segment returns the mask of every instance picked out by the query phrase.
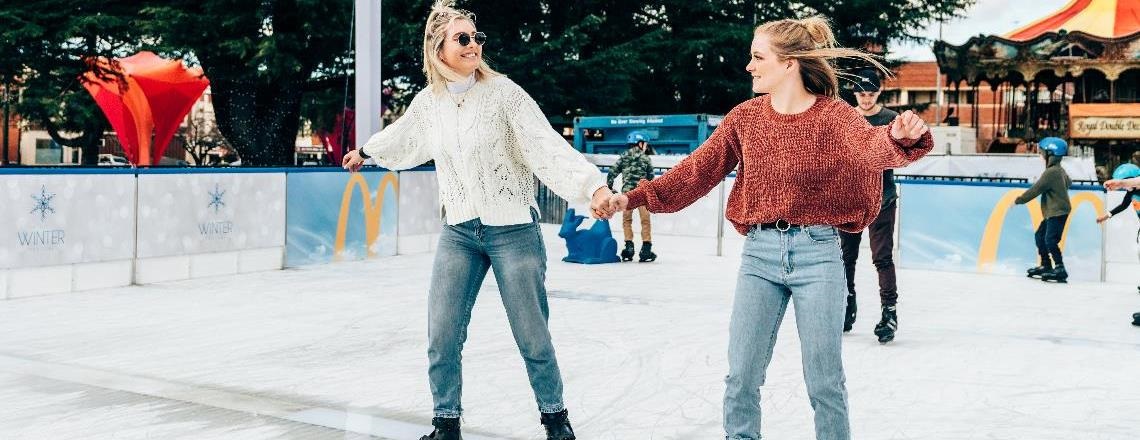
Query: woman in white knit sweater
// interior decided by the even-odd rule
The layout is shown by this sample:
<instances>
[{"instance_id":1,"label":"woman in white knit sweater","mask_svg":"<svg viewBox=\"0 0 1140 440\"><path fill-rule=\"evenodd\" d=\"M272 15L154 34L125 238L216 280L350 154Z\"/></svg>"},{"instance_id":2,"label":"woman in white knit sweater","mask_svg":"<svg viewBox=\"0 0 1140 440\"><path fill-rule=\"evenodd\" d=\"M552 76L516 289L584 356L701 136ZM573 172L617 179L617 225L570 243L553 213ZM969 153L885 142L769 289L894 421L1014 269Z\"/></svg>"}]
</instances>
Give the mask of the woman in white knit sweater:
<instances>
[{"instance_id":1,"label":"woman in white knit sweater","mask_svg":"<svg viewBox=\"0 0 1140 440\"><path fill-rule=\"evenodd\" d=\"M356 172L368 157L389 169L406 169L434 159L444 226L439 239L429 294L429 377L434 405L433 431L422 440L460 440L461 351L476 295L489 268L493 270L515 340L524 360L548 439L575 439L563 403L561 378L547 325L548 307L544 283L547 257L537 221L534 176L571 203L590 201L595 215L608 218L608 190L599 170L573 149L555 132L533 99L513 81L491 69L482 59L482 48L488 37L476 31L473 14L452 8L453 1L437 1L428 17L424 37L424 69L430 86L416 94L403 117L370 138L366 144L344 156L343 167Z\"/></svg>"}]
</instances>

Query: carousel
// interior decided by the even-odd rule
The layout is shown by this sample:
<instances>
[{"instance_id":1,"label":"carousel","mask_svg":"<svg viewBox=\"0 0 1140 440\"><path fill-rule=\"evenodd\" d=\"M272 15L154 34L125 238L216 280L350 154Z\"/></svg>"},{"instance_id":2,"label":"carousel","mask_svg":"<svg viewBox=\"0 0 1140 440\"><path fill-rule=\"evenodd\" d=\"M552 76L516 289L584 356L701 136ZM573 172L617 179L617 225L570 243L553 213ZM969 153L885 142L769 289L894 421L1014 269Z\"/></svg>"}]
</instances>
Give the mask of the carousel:
<instances>
[{"instance_id":1,"label":"carousel","mask_svg":"<svg viewBox=\"0 0 1140 440\"><path fill-rule=\"evenodd\" d=\"M962 88L976 95L979 87L989 87L994 93L992 125L978 132L979 146L992 153L1013 152L1016 145L1049 136L1059 136L1070 140L1082 154L1095 156L1096 163L1109 169L1126 160L1131 152L1140 149L1140 0L1074 0L1058 11L1004 35L979 35L958 46L939 41L935 43L934 50L938 65L949 81L949 106L961 108ZM970 124L979 127L978 100L971 100Z\"/></svg>"}]
</instances>

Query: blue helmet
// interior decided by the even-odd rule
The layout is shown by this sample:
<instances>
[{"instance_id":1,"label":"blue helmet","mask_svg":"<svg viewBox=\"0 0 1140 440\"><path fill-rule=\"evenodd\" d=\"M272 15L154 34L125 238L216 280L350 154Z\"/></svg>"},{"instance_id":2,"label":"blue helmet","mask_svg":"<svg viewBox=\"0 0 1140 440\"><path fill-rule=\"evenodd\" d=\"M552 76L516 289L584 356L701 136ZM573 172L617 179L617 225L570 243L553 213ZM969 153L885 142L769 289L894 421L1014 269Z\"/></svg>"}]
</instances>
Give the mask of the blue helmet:
<instances>
[{"instance_id":1,"label":"blue helmet","mask_svg":"<svg viewBox=\"0 0 1140 440\"><path fill-rule=\"evenodd\" d=\"M1120 165L1113 171L1112 178L1116 180L1140 177L1140 167L1131 163L1127 163Z\"/></svg>"},{"instance_id":2,"label":"blue helmet","mask_svg":"<svg viewBox=\"0 0 1140 440\"><path fill-rule=\"evenodd\" d=\"M1047 137L1039 140L1039 150L1053 156L1067 156L1068 145L1067 142L1060 138L1054 137Z\"/></svg>"},{"instance_id":3,"label":"blue helmet","mask_svg":"<svg viewBox=\"0 0 1140 440\"><path fill-rule=\"evenodd\" d=\"M642 132L638 131L631 131L627 136L627 144L636 144L642 141L648 142L648 137L643 134Z\"/></svg>"}]
</instances>

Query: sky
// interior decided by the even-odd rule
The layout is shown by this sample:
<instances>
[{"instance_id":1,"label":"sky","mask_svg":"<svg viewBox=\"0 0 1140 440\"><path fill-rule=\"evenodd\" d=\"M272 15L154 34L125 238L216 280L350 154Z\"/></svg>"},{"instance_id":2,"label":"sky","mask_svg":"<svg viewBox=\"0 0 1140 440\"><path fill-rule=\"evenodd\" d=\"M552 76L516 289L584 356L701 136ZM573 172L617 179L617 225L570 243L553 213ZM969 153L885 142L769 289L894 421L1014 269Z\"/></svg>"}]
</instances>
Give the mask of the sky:
<instances>
[{"instance_id":1,"label":"sky","mask_svg":"<svg viewBox=\"0 0 1140 440\"><path fill-rule=\"evenodd\" d=\"M972 36L980 34L1004 34L1057 11L1067 4L1070 0L979 0L965 13L966 18L951 20L944 23L942 27L942 40L952 44L962 44ZM900 45L896 44L891 47L891 58L901 58L913 61L933 61L934 57L930 44L921 45L913 44ZM922 35L933 40L938 39L939 27L934 22Z\"/></svg>"}]
</instances>

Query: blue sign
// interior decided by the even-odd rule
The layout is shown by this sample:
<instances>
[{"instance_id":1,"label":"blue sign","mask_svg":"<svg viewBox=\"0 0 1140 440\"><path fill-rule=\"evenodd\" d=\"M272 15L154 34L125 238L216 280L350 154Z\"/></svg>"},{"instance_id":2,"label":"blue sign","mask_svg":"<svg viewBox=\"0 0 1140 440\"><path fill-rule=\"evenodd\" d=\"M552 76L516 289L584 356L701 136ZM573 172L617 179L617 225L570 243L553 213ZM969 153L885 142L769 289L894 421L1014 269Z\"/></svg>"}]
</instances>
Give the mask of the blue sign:
<instances>
[{"instance_id":1,"label":"blue sign","mask_svg":"<svg viewBox=\"0 0 1140 440\"><path fill-rule=\"evenodd\" d=\"M337 169L331 169L327 172L288 173L287 178L286 267L396 255L399 187L397 173L388 171L366 171L350 173Z\"/></svg>"}]
</instances>

